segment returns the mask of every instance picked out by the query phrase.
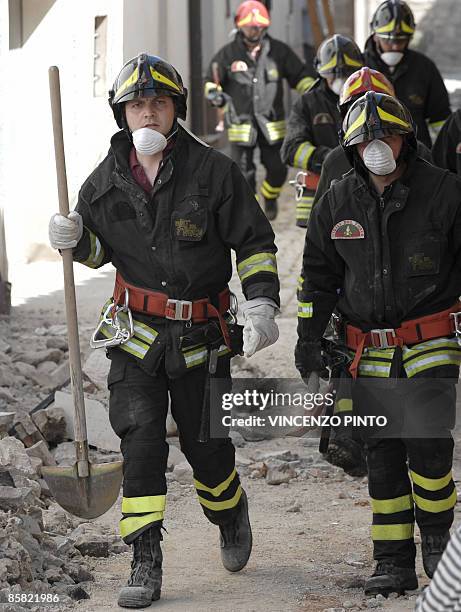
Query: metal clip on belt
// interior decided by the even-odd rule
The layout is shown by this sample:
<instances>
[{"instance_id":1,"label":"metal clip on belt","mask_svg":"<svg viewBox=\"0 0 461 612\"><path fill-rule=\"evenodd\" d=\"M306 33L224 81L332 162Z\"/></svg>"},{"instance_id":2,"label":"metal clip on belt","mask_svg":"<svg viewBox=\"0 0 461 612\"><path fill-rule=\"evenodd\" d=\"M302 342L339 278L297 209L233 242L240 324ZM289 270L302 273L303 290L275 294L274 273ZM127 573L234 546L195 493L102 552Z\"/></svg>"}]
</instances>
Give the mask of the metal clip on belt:
<instances>
[{"instance_id":1,"label":"metal clip on belt","mask_svg":"<svg viewBox=\"0 0 461 612\"><path fill-rule=\"evenodd\" d=\"M453 319L454 326L454 330L458 344L459 345L461 346L461 312L452 312L454 313L450 313L450 317L454 318Z\"/></svg>"},{"instance_id":2,"label":"metal clip on belt","mask_svg":"<svg viewBox=\"0 0 461 612\"><path fill-rule=\"evenodd\" d=\"M91 348L106 348L120 345L126 343L134 334L134 327L132 315L129 305L129 290L125 287L125 300L123 305L118 305L111 302L104 312L101 319L90 340L90 344ZM104 325L108 325L116 330L114 336L98 340L97 337ZM128 327L119 317L120 313L126 313L128 320Z\"/></svg>"},{"instance_id":3,"label":"metal clip on belt","mask_svg":"<svg viewBox=\"0 0 461 612\"><path fill-rule=\"evenodd\" d=\"M288 182L295 187L295 201L300 201L302 197L305 184L305 180L307 176L307 173L303 171L299 171L296 175L295 179Z\"/></svg>"}]
</instances>

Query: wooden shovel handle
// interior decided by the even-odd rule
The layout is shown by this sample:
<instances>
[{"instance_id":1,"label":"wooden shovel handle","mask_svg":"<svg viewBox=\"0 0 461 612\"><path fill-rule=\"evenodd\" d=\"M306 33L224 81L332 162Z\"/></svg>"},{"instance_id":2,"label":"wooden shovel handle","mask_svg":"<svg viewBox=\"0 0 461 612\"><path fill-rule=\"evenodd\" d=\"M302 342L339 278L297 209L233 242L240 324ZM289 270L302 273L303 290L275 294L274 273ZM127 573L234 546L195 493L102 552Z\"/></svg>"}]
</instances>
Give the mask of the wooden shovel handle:
<instances>
[{"instance_id":1,"label":"wooden shovel handle","mask_svg":"<svg viewBox=\"0 0 461 612\"><path fill-rule=\"evenodd\" d=\"M81 365L77 315L72 250L65 248L62 252L64 279L64 289L69 349L70 375L74 406L74 422L75 438L77 449L77 461L79 476L88 476L88 458L87 435ZM49 69L49 79L56 168L59 204L59 210L62 215L67 216L69 212L69 206L65 159L63 135L59 71L58 67L52 65Z\"/></svg>"}]
</instances>

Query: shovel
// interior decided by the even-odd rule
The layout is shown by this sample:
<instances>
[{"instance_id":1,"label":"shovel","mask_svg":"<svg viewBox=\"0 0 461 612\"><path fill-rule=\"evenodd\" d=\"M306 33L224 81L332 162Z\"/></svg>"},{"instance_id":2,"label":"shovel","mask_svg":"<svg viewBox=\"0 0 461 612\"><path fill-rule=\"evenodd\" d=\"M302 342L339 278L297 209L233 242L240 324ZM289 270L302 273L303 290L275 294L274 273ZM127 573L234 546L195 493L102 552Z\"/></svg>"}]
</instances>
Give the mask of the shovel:
<instances>
[{"instance_id":1,"label":"shovel","mask_svg":"<svg viewBox=\"0 0 461 612\"><path fill-rule=\"evenodd\" d=\"M68 336L71 385L74 403L74 420L76 463L71 466L42 466L42 473L54 498L60 506L70 513L81 518L92 519L104 514L115 502L119 494L122 476L122 462L99 464L90 464L88 457L88 447L78 329L72 255L71 249L64 249L62 253L64 276L64 287ZM60 88L59 71L55 65L49 68L49 78L55 153L60 214L67 216L69 212L69 207L63 137Z\"/></svg>"}]
</instances>

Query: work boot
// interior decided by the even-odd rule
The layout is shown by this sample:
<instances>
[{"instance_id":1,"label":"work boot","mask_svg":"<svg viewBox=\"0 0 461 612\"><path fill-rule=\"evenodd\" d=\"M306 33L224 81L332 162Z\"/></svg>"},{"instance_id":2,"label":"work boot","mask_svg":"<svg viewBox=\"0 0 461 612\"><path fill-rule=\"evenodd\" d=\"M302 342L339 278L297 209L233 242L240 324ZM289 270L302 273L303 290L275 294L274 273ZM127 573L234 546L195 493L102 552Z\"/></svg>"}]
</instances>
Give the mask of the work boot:
<instances>
[{"instance_id":1,"label":"work boot","mask_svg":"<svg viewBox=\"0 0 461 612\"><path fill-rule=\"evenodd\" d=\"M330 439L327 452L323 454L323 458L329 463L344 470L348 474L355 477L367 475L367 465L363 446L363 442L347 437L338 437Z\"/></svg>"},{"instance_id":2,"label":"work boot","mask_svg":"<svg viewBox=\"0 0 461 612\"><path fill-rule=\"evenodd\" d=\"M421 535L421 545L423 564L426 575L430 578L432 578L434 574L439 561L443 553L450 538L449 532L448 531L442 534L435 534Z\"/></svg>"},{"instance_id":3,"label":"work boot","mask_svg":"<svg viewBox=\"0 0 461 612\"><path fill-rule=\"evenodd\" d=\"M267 219L271 221L275 219L277 215L278 211L278 204L277 199L270 199L264 198L264 211L267 218Z\"/></svg>"},{"instance_id":4,"label":"work boot","mask_svg":"<svg viewBox=\"0 0 461 612\"><path fill-rule=\"evenodd\" d=\"M142 608L149 607L152 602L160 598L162 578L162 563L163 557L160 545L162 538L159 526L152 526L133 541L133 559L131 565L131 574L126 587L123 587L119 594L118 603L119 606L129 608Z\"/></svg>"},{"instance_id":5,"label":"work boot","mask_svg":"<svg viewBox=\"0 0 461 612\"><path fill-rule=\"evenodd\" d=\"M231 572L236 572L241 570L247 563L251 553L252 547L252 535L248 512L248 505L245 491L243 491L239 502L237 515L229 522L219 526L220 532L221 560L225 568Z\"/></svg>"},{"instance_id":6,"label":"work boot","mask_svg":"<svg viewBox=\"0 0 461 612\"><path fill-rule=\"evenodd\" d=\"M364 588L365 595L374 596L381 594L386 597L391 593L404 594L406 590L415 590L418 586L417 576L414 568L399 567L391 560L378 562L374 573L366 582Z\"/></svg>"}]
</instances>

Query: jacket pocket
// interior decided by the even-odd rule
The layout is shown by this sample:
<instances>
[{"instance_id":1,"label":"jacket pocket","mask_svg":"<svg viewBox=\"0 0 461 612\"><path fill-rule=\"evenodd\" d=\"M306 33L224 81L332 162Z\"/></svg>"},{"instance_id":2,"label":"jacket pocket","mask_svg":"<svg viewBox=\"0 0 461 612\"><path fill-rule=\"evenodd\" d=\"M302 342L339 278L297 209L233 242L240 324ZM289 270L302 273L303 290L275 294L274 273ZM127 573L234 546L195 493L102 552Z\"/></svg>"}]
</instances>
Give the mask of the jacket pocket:
<instances>
[{"instance_id":1,"label":"jacket pocket","mask_svg":"<svg viewBox=\"0 0 461 612\"><path fill-rule=\"evenodd\" d=\"M405 276L408 278L414 277L435 275L439 273L442 247L442 238L439 233L433 231L411 236L405 248L404 254L405 268Z\"/></svg>"},{"instance_id":2,"label":"jacket pocket","mask_svg":"<svg viewBox=\"0 0 461 612\"><path fill-rule=\"evenodd\" d=\"M196 196L192 195L185 198L178 207L172 214L171 219L171 233L172 239L184 242L197 242L203 240L206 233L208 221L207 209L204 203Z\"/></svg>"}]
</instances>

